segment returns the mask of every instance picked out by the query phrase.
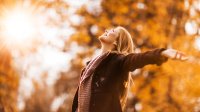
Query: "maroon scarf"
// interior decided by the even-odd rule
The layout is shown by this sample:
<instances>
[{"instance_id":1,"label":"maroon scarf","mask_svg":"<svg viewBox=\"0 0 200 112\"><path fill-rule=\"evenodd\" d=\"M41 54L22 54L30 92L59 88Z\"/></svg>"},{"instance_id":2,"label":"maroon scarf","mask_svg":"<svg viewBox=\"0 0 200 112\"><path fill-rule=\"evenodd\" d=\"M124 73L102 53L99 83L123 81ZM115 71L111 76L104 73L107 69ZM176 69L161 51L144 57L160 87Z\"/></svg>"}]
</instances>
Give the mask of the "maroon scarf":
<instances>
[{"instance_id":1,"label":"maroon scarf","mask_svg":"<svg viewBox=\"0 0 200 112\"><path fill-rule=\"evenodd\" d=\"M89 63L86 67L80 79L79 89L78 96L78 112L89 112L90 107L88 106L90 106L91 90L92 77L95 70L102 61L103 60L108 56L110 52L107 52L103 54L99 56L98 56L89 62Z\"/></svg>"}]
</instances>

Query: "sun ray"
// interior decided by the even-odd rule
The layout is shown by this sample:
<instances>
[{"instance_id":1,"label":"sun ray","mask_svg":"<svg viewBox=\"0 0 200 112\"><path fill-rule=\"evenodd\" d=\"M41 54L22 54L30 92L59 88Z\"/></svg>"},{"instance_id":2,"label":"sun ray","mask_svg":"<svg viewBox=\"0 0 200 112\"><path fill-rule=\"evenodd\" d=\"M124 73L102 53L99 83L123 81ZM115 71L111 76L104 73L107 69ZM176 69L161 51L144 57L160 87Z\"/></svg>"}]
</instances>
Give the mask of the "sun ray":
<instances>
[{"instance_id":1,"label":"sun ray","mask_svg":"<svg viewBox=\"0 0 200 112\"><path fill-rule=\"evenodd\" d=\"M15 49L16 50L25 50L25 48L30 47L31 42L36 36L37 32L37 28L35 18L36 11L34 10L35 8L35 6L31 5L32 6L28 6L26 3L27 7L23 6L23 4L19 2L17 5L12 7L4 5L5 6L0 6L1 11L2 10L0 14L0 47L2 49L1 47L5 47L9 48L9 50Z\"/></svg>"}]
</instances>

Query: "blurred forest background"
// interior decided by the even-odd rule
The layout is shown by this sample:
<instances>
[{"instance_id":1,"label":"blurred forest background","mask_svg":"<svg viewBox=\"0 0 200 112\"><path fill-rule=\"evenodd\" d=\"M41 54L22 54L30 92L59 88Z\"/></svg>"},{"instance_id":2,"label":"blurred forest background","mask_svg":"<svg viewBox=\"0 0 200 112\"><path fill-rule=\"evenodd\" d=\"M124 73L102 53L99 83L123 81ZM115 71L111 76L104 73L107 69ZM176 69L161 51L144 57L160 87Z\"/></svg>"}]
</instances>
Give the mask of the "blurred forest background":
<instances>
[{"instance_id":1,"label":"blurred forest background","mask_svg":"<svg viewBox=\"0 0 200 112\"><path fill-rule=\"evenodd\" d=\"M187 61L183 62L170 60L166 63L160 66L151 65L134 71L132 75L135 84L131 87L126 112L155 112L200 112L200 0L0 0L0 112L70 112L72 101L78 82L80 71L88 60L99 53L100 48L100 44L97 37L107 29L120 25L128 29L131 33L138 52L142 52L156 48L164 47L169 48L173 48L184 52L191 58Z\"/></svg>"}]
</instances>

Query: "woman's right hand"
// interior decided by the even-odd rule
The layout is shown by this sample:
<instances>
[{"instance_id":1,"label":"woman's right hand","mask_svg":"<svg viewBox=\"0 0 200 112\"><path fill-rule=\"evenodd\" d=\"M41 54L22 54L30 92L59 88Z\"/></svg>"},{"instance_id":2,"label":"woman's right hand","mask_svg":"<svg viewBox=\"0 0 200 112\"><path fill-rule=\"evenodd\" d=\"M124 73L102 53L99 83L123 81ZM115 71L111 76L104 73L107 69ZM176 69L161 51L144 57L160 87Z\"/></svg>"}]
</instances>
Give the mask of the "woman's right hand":
<instances>
[{"instance_id":1,"label":"woman's right hand","mask_svg":"<svg viewBox=\"0 0 200 112\"><path fill-rule=\"evenodd\" d=\"M173 49L167 49L163 51L162 50L161 55L162 55L166 57L171 59L176 60L184 61L188 59L188 55L187 57L186 54L180 51Z\"/></svg>"}]
</instances>

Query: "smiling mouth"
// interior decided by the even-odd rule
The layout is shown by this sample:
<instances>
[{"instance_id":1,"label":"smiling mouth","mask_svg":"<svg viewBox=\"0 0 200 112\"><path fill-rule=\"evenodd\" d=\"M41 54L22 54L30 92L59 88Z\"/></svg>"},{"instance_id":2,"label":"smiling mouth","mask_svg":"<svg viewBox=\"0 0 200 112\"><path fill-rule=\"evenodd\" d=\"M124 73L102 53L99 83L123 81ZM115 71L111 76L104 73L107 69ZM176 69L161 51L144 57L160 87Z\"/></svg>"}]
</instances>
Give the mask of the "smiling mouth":
<instances>
[{"instance_id":1,"label":"smiling mouth","mask_svg":"<svg viewBox=\"0 0 200 112\"><path fill-rule=\"evenodd\" d=\"M109 35L105 34L102 34L104 35L99 36L99 38L102 37L107 37Z\"/></svg>"}]
</instances>

